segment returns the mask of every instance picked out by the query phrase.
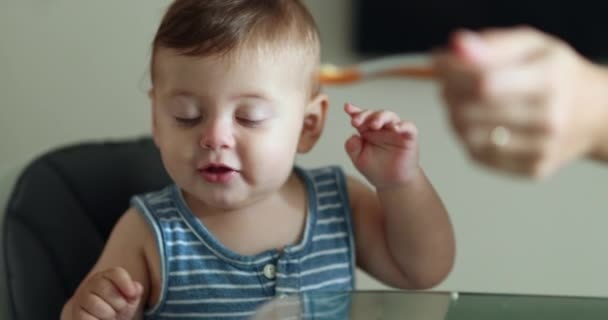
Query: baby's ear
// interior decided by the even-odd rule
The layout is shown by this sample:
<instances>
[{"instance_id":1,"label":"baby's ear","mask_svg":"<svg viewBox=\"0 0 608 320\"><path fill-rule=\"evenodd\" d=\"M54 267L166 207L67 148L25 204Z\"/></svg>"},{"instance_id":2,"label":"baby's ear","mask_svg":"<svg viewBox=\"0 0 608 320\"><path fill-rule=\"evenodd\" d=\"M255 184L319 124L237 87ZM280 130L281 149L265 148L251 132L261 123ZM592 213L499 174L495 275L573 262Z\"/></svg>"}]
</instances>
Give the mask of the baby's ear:
<instances>
[{"instance_id":1,"label":"baby's ear","mask_svg":"<svg viewBox=\"0 0 608 320\"><path fill-rule=\"evenodd\" d=\"M311 150L321 135L325 124L327 110L329 105L328 98L325 94L318 94L312 99L306 107L306 109L303 120L304 121L297 149L298 153L305 153Z\"/></svg>"}]
</instances>

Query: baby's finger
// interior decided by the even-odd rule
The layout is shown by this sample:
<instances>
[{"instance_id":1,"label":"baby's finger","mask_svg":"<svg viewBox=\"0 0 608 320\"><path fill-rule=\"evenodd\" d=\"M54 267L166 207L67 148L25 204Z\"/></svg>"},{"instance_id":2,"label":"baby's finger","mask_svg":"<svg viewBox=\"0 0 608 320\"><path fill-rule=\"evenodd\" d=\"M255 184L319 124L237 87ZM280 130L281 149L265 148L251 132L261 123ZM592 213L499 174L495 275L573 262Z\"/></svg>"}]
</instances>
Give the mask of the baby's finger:
<instances>
[{"instance_id":1,"label":"baby's finger","mask_svg":"<svg viewBox=\"0 0 608 320\"><path fill-rule=\"evenodd\" d=\"M365 110L361 112L353 116L352 115L351 123L353 126L360 130L360 126L367 121L368 117L372 115L374 111L370 110Z\"/></svg>"},{"instance_id":2,"label":"baby's finger","mask_svg":"<svg viewBox=\"0 0 608 320\"><path fill-rule=\"evenodd\" d=\"M118 312L126 307L128 304L127 298L122 294L112 281L104 277L100 283L95 287L91 289L91 292L97 295L106 301L112 308Z\"/></svg>"},{"instance_id":3,"label":"baby's finger","mask_svg":"<svg viewBox=\"0 0 608 320\"><path fill-rule=\"evenodd\" d=\"M120 267L116 267L108 270L102 276L112 282L122 295L129 300L137 298L137 290L131 277L128 272L124 269Z\"/></svg>"},{"instance_id":4,"label":"baby's finger","mask_svg":"<svg viewBox=\"0 0 608 320\"><path fill-rule=\"evenodd\" d=\"M116 312L107 302L97 295L93 293L88 293L80 302L80 308L84 311L83 314L87 313L91 315L96 319L111 319L116 316Z\"/></svg>"},{"instance_id":5,"label":"baby's finger","mask_svg":"<svg viewBox=\"0 0 608 320\"><path fill-rule=\"evenodd\" d=\"M83 320L98 320L100 319L96 317L91 314L85 310L81 308L79 308L73 312L72 315L72 319Z\"/></svg>"},{"instance_id":6,"label":"baby's finger","mask_svg":"<svg viewBox=\"0 0 608 320\"><path fill-rule=\"evenodd\" d=\"M352 135L346 142L345 144L345 148L347 153L350 157L353 162L355 162L359 155L362 149L362 140L360 136L356 135Z\"/></svg>"},{"instance_id":7,"label":"baby's finger","mask_svg":"<svg viewBox=\"0 0 608 320\"><path fill-rule=\"evenodd\" d=\"M402 134L395 132L382 130L380 131L367 131L361 134L363 140L377 146L384 146L389 147L404 148L410 146L412 140Z\"/></svg>"},{"instance_id":8,"label":"baby's finger","mask_svg":"<svg viewBox=\"0 0 608 320\"><path fill-rule=\"evenodd\" d=\"M344 109L346 113L352 116L363 111L362 109L349 103L347 103L344 105Z\"/></svg>"},{"instance_id":9,"label":"baby's finger","mask_svg":"<svg viewBox=\"0 0 608 320\"><path fill-rule=\"evenodd\" d=\"M418 130L414 123L409 121L403 120L394 124L394 130L400 134L400 135L405 136L411 138L416 138L418 134Z\"/></svg>"},{"instance_id":10,"label":"baby's finger","mask_svg":"<svg viewBox=\"0 0 608 320\"><path fill-rule=\"evenodd\" d=\"M375 130L379 130L390 123L394 123L400 121L399 117L396 113L389 111L377 111L372 113L360 127L359 129L363 131L368 129Z\"/></svg>"}]
</instances>

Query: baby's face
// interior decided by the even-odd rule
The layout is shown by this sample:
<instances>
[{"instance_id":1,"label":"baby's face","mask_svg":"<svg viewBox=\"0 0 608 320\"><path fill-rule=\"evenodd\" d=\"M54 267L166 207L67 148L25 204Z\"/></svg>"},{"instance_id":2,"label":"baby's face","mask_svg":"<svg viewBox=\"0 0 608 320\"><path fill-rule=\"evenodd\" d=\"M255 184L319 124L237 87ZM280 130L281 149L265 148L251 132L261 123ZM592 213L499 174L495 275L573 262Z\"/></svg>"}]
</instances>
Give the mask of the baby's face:
<instances>
[{"instance_id":1,"label":"baby's face","mask_svg":"<svg viewBox=\"0 0 608 320\"><path fill-rule=\"evenodd\" d=\"M257 201L280 188L291 172L306 111L310 101L310 78L300 58L287 52L269 55L253 50L243 50L238 56L229 58L184 56L171 49L159 48L156 53L154 86L150 93L153 104L153 134L168 173L190 198L205 206L227 209L236 209Z\"/></svg>"}]
</instances>

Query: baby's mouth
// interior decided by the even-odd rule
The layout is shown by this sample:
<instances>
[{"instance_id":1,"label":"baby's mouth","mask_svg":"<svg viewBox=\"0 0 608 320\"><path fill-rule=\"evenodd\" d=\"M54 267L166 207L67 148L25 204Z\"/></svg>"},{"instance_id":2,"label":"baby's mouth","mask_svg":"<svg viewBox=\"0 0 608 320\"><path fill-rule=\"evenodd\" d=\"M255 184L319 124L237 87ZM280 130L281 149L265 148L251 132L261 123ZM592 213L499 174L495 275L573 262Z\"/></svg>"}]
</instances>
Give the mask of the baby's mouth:
<instances>
[{"instance_id":1,"label":"baby's mouth","mask_svg":"<svg viewBox=\"0 0 608 320\"><path fill-rule=\"evenodd\" d=\"M199 169L200 176L205 180L210 183L217 184L224 184L228 183L234 179L238 175L238 170L226 165L222 164L211 164Z\"/></svg>"},{"instance_id":2,"label":"baby's mouth","mask_svg":"<svg viewBox=\"0 0 608 320\"><path fill-rule=\"evenodd\" d=\"M209 165L202 169L203 172L214 174L220 174L229 173L235 171L237 171L232 168L224 165Z\"/></svg>"}]
</instances>

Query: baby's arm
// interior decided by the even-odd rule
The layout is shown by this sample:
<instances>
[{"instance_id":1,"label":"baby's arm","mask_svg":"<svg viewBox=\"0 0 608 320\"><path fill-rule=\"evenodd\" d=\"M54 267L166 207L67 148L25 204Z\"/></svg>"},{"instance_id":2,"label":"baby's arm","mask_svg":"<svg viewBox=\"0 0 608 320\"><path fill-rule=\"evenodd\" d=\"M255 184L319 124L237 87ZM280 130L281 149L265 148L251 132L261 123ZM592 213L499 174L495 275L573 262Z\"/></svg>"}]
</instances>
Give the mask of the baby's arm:
<instances>
[{"instance_id":1,"label":"baby's arm","mask_svg":"<svg viewBox=\"0 0 608 320\"><path fill-rule=\"evenodd\" d=\"M453 230L445 207L418 163L417 128L410 122L401 120L394 112L386 111L362 110L348 104L344 109L351 117L353 126L359 131L345 143L347 151L355 166L375 188L375 192L357 180L349 177L348 186L356 238L358 265L380 280L392 286L409 289L420 289L433 287L441 282L448 274L453 266L455 251Z\"/></svg>"},{"instance_id":2,"label":"baby's arm","mask_svg":"<svg viewBox=\"0 0 608 320\"><path fill-rule=\"evenodd\" d=\"M423 174L419 181L406 188L399 190L374 192L367 186L353 178L348 178L348 186L356 238L357 260L360 267L388 285L405 289L427 289L439 284L449 273L453 265L455 248L453 231L445 209L428 180Z\"/></svg>"},{"instance_id":3,"label":"baby's arm","mask_svg":"<svg viewBox=\"0 0 608 320\"><path fill-rule=\"evenodd\" d=\"M93 268L82 282L70 300L64 306L61 317L62 320L83 320L106 319L128 320L133 319L143 319L143 310L150 292L150 277L144 251L144 242L153 238L145 221L137 211L131 208L120 219L114 228L101 256Z\"/></svg>"}]
</instances>

